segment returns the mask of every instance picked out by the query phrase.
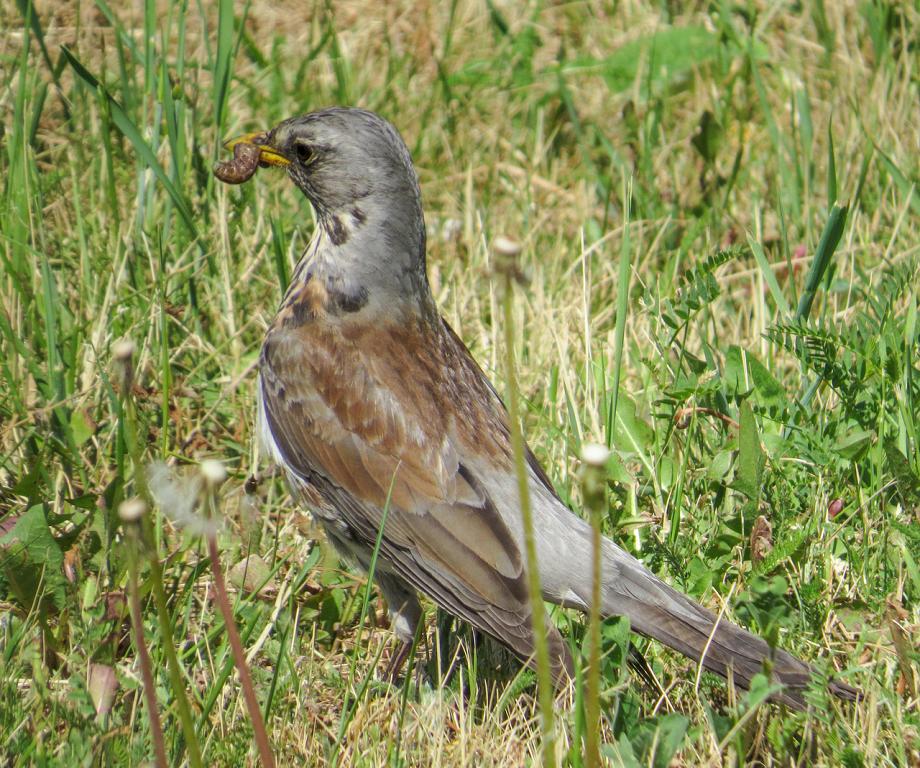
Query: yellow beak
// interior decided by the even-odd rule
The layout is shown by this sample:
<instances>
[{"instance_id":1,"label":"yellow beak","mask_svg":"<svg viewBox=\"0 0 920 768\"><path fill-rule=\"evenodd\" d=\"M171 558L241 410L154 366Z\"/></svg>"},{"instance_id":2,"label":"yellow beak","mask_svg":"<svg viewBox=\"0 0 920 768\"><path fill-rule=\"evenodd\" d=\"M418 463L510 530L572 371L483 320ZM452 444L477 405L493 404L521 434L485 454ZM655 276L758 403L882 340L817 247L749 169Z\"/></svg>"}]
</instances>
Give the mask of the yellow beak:
<instances>
[{"instance_id":1,"label":"yellow beak","mask_svg":"<svg viewBox=\"0 0 920 768\"><path fill-rule=\"evenodd\" d=\"M270 145L265 143L268 135L264 132L251 132L229 140L224 145L225 148L232 151L235 146L243 143L258 147L260 151L259 160L260 164L281 167L285 167L290 164L290 160Z\"/></svg>"}]
</instances>

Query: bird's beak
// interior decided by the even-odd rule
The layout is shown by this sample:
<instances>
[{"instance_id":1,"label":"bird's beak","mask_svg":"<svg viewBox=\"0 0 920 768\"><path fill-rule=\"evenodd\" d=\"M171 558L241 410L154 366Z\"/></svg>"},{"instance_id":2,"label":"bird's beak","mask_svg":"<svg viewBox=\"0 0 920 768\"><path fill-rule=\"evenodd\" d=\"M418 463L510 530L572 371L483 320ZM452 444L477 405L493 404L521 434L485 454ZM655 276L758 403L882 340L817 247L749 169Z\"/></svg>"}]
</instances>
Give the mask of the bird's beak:
<instances>
[{"instance_id":1,"label":"bird's beak","mask_svg":"<svg viewBox=\"0 0 920 768\"><path fill-rule=\"evenodd\" d=\"M268 142L268 134L265 132L251 132L229 140L224 145L225 148L232 151L235 146L239 144L248 144L256 147L260 150L259 161L260 164L270 166L285 167L290 164L290 160L287 158Z\"/></svg>"}]
</instances>

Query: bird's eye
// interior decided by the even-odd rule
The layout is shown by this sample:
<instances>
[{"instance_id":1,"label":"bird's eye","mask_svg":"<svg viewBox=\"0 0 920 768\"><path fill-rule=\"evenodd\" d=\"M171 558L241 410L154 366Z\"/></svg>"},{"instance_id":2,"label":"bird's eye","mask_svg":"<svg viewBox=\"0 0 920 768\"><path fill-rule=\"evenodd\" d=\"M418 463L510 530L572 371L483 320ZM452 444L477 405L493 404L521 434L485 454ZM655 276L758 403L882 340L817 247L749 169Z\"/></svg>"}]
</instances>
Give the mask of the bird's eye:
<instances>
[{"instance_id":1,"label":"bird's eye","mask_svg":"<svg viewBox=\"0 0 920 768\"><path fill-rule=\"evenodd\" d=\"M297 143L294 147L295 154L299 162L305 166L314 160L316 155L314 149L309 145L302 143Z\"/></svg>"}]
</instances>

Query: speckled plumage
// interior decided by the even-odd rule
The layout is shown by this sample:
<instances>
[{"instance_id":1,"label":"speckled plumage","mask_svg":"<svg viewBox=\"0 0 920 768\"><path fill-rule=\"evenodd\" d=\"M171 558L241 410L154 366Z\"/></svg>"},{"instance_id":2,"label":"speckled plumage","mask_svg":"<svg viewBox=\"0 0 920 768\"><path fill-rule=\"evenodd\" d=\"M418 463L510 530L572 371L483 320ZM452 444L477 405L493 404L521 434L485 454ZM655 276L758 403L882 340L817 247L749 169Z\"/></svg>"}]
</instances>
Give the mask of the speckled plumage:
<instances>
[{"instance_id":1,"label":"speckled plumage","mask_svg":"<svg viewBox=\"0 0 920 768\"><path fill-rule=\"evenodd\" d=\"M315 208L319 224L265 339L260 362L260 419L263 438L275 461L286 470L293 492L313 511L339 549L366 568L390 499L375 576L388 601L397 634L405 644L413 638L421 613L416 594L423 593L451 613L490 633L527 659L533 648L523 554L523 537L506 410L485 375L437 311L426 279L425 232L418 181L407 149L393 126L374 114L356 109L330 109L285 121L257 139L271 165L282 165ZM720 621L704 608L669 587L611 541L603 541L602 613L628 615L633 629L658 640L745 687L771 656L774 677L786 687L777 698L801 707L810 666L727 621ZM545 599L585 611L591 599L590 531L586 523L564 506L532 454L528 454L541 582ZM558 630L547 624L556 680L562 684L571 674L571 658ZM857 695L850 687L833 682L830 689L846 699Z\"/></svg>"}]
</instances>

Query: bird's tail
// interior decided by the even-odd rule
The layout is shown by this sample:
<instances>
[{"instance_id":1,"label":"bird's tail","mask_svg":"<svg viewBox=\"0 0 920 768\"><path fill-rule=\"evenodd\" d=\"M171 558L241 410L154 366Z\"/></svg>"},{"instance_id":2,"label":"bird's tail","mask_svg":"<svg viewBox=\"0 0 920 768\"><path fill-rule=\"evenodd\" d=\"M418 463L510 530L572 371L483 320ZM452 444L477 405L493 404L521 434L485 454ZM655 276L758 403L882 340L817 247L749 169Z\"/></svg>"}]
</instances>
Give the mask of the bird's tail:
<instances>
[{"instance_id":1,"label":"bird's tail","mask_svg":"<svg viewBox=\"0 0 920 768\"><path fill-rule=\"evenodd\" d=\"M804 695L813 671L808 664L779 649L772 649L765 641L724 618L720 618L658 579L633 558L609 541L605 541L602 611L605 615L623 615L629 618L632 630L655 639L724 677L731 677L737 685L748 689L753 677L763 669L765 659L770 659L773 681L783 684L784 690L772 698L800 709L805 707ZM830 691L842 699L855 700L859 697L859 690L833 680L829 686Z\"/></svg>"}]
</instances>

